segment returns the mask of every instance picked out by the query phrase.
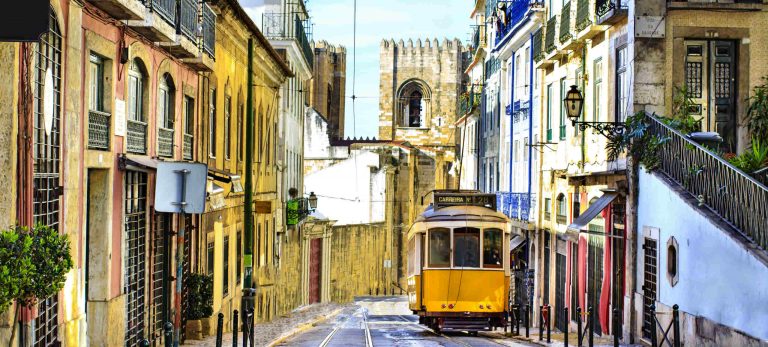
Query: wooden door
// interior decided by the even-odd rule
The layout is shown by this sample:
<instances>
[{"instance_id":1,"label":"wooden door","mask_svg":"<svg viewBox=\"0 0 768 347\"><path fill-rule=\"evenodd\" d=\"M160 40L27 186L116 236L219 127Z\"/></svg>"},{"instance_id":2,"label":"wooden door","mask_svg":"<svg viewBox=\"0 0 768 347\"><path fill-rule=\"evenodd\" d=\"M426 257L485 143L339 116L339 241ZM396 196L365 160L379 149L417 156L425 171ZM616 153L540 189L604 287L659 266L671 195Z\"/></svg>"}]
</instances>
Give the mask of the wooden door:
<instances>
[{"instance_id":1,"label":"wooden door","mask_svg":"<svg viewBox=\"0 0 768 347\"><path fill-rule=\"evenodd\" d=\"M310 248L310 258L309 291L309 303L311 304L320 302L321 292L321 280L322 258L322 238L311 239Z\"/></svg>"}]
</instances>

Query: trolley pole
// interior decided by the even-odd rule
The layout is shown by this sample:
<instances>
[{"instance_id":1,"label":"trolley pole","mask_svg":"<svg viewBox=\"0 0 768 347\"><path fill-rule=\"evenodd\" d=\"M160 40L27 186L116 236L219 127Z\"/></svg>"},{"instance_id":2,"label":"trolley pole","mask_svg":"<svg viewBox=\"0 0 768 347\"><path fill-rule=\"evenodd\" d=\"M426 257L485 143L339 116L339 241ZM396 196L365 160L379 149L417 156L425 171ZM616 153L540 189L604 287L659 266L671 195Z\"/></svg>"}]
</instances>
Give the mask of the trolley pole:
<instances>
[{"instance_id":1,"label":"trolley pole","mask_svg":"<svg viewBox=\"0 0 768 347\"><path fill-rule=\"evenodd\" d=\"M191 170L183 169L175 172L181 175L181 200L178 204L180 207L180 224L183 225L179 230L177 237L177 243L176 262L177 266L176 275L175 298L175 311L173 328L173 346L178 347L180 343L181 331L181 315L182 301L184 246L185 230L188 226L186 224L186 186L187 177Z\"/></svg>"},{"instance_id":2,"label":"trolley pole","mask_svg":"<svg viewBox=\"0 0 768 347\"><path fill-rule=\"evenodd\" d=\"M253 289L253 270L254 266L253 251L254 240L253 233L253 165L254 125L253 102L253 37L248 37L248 51L246 101L246 120L245 125L246 129L245 170L244 205L244 231L245 235L244 242L244 282L240 310L245 324L247 313L253 307L255 291ZM248 332L244 331L243 334L244 340Z\"/></svg>"}]
</instances>

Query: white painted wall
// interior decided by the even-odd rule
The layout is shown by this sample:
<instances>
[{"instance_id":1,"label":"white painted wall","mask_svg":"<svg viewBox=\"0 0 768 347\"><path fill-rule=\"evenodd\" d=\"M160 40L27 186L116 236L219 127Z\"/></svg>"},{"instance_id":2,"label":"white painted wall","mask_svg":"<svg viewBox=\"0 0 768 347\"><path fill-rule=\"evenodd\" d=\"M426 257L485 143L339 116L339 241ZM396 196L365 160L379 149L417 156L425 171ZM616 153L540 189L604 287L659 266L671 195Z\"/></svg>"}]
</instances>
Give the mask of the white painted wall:
<instances>
[{"instance_id":1,"label":"white painted wall","mask_svg":"<svg viewBox=\"0 0 768 347\"><path fill-rule=\"evenodd\" d=\"M317 210L331 220L337 221L336 225L374 223L384 221L385 193L385 174L382 170L378 170L379 162L379 155L364 149L351 151L349 158L319 171L306 175L305 180L305 192L314 192L318 197L318 206Z\"/></svg>"},{"instance_id":2,"label":"white painted wall","mask_svg":"<svg viewBox=\"0 0 768 347\"><path fill-rule=\"evenodd\" d=\"M738 243L683 200L662 181L657 177L641 169L639 184L638 219L639 231L638 242L637 291L642 293L643 268L642 229L649 227L659 228L658 281L658 301L669 306L678 304L681 310L694 315L704 317L764 340L768 340L768 267L757 259ZM678 260L679 281L673 288L667 278L667 242L673 235L678 243Z\"/></svg>"}]
</instances>

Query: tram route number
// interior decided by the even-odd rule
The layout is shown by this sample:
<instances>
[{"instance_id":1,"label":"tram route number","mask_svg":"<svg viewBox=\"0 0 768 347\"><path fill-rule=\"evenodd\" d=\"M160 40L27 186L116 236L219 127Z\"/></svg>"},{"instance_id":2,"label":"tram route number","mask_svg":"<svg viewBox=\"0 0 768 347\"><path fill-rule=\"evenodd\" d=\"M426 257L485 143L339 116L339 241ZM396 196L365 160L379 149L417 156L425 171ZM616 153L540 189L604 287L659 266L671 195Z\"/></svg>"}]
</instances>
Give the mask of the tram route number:
<instances>
[{"instance_id":1,"label":"tram route number","mask_svg":"<svg viewBox=\"0 0 768 347\"><path fill-rule=\"evenodd\" d=\"M444 193L440 194L436 193L434 197L435 199L435 208L439 208L453 206L474 206L487 207L496 210L496 196L493 194L448 194Z\"/></svg>"}]
</instances>

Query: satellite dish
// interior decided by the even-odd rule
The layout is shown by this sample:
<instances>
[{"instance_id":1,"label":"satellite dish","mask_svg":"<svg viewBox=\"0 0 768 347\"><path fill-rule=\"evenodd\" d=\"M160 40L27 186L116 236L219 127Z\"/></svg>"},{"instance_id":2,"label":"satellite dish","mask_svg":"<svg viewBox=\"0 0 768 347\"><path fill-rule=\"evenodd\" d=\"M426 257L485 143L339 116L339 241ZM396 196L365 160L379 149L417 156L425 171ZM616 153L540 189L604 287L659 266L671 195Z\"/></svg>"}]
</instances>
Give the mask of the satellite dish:
<instances>
[{"instance_id":1,"label":"satellite dish","mask_svg":"<svg viewBox=\"0 0 768 347\"><path fill-rule=\"evenodd\" d=\"M54 114L54 86L52 72L50 67L46 69L44 80L43 103L44 128L47 136L50 136L52 130Z\"/></svg>"}]
</instances>

